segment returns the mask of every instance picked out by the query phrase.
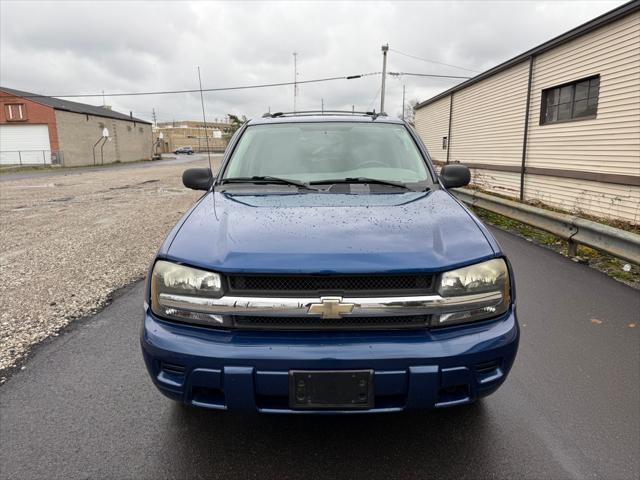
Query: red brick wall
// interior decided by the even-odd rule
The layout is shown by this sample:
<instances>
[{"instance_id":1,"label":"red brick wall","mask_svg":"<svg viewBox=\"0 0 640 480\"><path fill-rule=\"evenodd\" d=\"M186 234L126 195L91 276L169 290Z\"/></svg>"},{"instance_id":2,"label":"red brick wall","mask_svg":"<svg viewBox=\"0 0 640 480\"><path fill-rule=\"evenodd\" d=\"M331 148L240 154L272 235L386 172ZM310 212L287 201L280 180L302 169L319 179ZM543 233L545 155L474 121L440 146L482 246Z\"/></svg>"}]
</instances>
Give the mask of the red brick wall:
<instances>
[{"instance_id":1,"label":"red brick wall","mask_svg":"<svg viewBox=\"0 0 640 480\"><path fill-rule=\"evenodd\" d=\"M55 113L54 108L43 105L29 99L14 96L0 90L0 124L44 124L48 125L50 144L51 151L57 151L59 147ZM24 121L17 121L7 122L5 104L13 104L15 103L26 105L27 119Z\"/></svg>"}]
</instances>

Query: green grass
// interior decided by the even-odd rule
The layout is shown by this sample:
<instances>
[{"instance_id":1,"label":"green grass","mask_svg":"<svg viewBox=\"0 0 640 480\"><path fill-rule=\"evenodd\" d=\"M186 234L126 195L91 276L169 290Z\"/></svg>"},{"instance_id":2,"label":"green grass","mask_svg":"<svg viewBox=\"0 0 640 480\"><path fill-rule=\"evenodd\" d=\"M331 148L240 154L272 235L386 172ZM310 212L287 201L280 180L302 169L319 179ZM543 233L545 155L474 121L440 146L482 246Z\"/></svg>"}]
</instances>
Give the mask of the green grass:
<instances>
[{"instance_id":1,"label":"green grass","mask_svg":"<svg viewBox=\"0 0 640 480\"><path fill-rule=\"evenodd\" d=\"M0 168L0 175L11 173L23 172L40 171L56 171L64 169L58 166L44 165L31 165L29 166L4 167Z\"/></svg>"},{"instance_id":2,"label":"green grass","mask_svg":"<svg viewBox=\"0 0 640 480\"><path fill-rule=\"evenodd\" d=\"M108 168L125 164L133 164L151 161L149 160L135 160L137 161L125 162L119 162L119 161L108 163L101 165L95 165L91 164L87 165L70 166L48 165L13 166L0 168L0 176L6 174L27 172L48 171L72 171L85 168Z\"/></svg>"}]
</instances>

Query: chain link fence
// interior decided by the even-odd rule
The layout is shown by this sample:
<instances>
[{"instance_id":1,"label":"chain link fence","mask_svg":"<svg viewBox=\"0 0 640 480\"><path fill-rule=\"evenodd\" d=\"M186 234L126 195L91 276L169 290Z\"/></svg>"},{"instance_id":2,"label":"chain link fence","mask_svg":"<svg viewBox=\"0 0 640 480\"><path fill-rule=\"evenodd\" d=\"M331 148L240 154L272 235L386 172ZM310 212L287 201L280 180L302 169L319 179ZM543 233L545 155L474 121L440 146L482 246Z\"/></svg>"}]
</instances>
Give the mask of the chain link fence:
<instances>
[{"instance_id":1,"label":"chain link fence","mask_svg":"<svg viewBox=\"0 0 640 480\"><path fill-rule=\"evenodd\" d=\"M51 165L64 165L64 158L63 151L59 150L17 150L15 151L0 151L0 166L28 166Z\"/></svg>"}]
</instances>

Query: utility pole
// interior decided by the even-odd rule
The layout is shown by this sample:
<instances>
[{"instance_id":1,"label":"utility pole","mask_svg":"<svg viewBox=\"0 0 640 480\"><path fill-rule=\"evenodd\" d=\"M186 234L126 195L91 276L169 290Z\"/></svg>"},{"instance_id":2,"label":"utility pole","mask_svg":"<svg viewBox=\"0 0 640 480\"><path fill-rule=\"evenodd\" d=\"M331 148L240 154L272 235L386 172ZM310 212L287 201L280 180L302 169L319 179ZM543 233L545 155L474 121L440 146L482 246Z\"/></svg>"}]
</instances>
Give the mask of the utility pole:
<instances>
[{"instance_id":1,"label":"utility pole","mask_svg":"<svg viewBox=\"0 0 640 480\"><path fill-rule=\"evenodd\" d=\"M157 123L156 118L155 108L152 108L152 113L153 123L155 127L157 127Z\"/></svg>"},{"instance_id":2,"label":"utility pole","mask_svg":"<svg viewBox=\"0 0 640 480\"><path fill-rule=\"evenodd\" d=\"M324 113L324 100L325 99L321 98L321 112Z\"/></svg>"},{"instance_id":3,"label":"utility pole","mask_svg":"<svg viewBox=\"0 0 640 480\"><path fill-rule=\"evenodd\" d=\"M294 64L294 81L293 102L293 111L295 114L296 110L296 104L298 87L297 84L297 57L298 53L297 52L293 52Z\"/></svg>"},{"instance_id":4,"label":"utility pole","mask_svg":"<svg viewBox=\"0 0 640 480\"><path fill-rule=\"evenodd\" d=\"M405 118L405 91L406 87L403 83L403 87L402 106L402 119L404 122Z\"/></svg>"},{"instance_id":5,"label":"utility pole","mask_svg":"<svg viewBox=\"0 0 640 480\"><path fill-rule=\"evenodd\" d=\"M381 91L381 96L380 113L384 113L385 89L386 73L387 57L387 53L389 49L388 44L382 46L383 58L382 80Z\"/></svg>"}]
</instances>

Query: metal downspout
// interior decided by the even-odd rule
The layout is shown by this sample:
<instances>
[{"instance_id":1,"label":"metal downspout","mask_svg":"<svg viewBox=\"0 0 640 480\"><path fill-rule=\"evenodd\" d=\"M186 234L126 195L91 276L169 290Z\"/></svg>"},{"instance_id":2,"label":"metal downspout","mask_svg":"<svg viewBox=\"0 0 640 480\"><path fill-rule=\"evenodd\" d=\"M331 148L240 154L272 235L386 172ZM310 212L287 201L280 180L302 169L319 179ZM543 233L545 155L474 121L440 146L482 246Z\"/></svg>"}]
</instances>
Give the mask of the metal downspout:
<instances>
[{"instance_id":1,"label":"metal downspout","mask_svg":"<svg viewBox=\"0 0 640 480\"><path fill-rule=\"evenodd\" d=\"M100 136L93 146L93 164L96 165L96 152L95 150L98 144L102 141L104 137L102 136Z\"/></svg>"},{"instance_id":2,"label":"metal downspout","mask_svg":"<svg viewBox=\"0 0 640 480\"><path fill-rule=\"evenodd\" d=\"M454 92L452 92L450 96L450 100L449 121L448 129L447 144L447 150L446 161L447 165L449 163L451 144L452 119L452 112L453 106Z\"/></svg>"},{"instance_id":3,"label":"metal downspout","mask_svg":"<svg viewBox=\"0 0 640 480\"><path fill-rule=\"evenodd\" d=\"M520 201L524 201L524 184L526 165L527 144L528 138L528 130L530 106L530 102L532 82L533 66L535 57L532 54L529 58L529 70L527 92L525 114L522 156L521 160L520 177Z\"/></svg>"}]
</instances>

